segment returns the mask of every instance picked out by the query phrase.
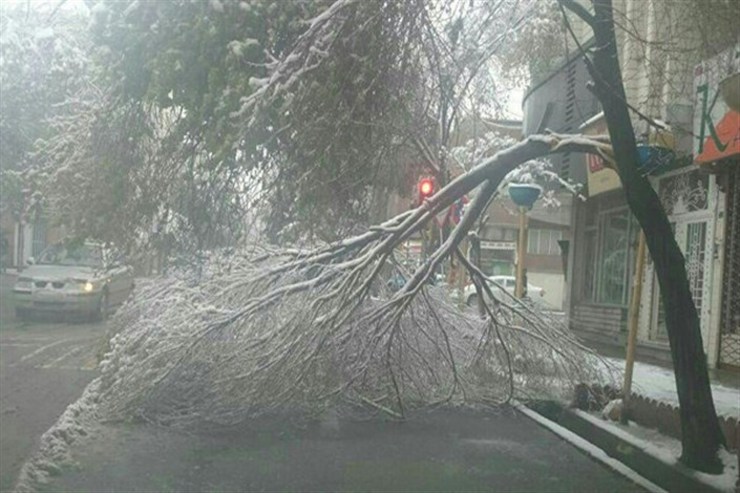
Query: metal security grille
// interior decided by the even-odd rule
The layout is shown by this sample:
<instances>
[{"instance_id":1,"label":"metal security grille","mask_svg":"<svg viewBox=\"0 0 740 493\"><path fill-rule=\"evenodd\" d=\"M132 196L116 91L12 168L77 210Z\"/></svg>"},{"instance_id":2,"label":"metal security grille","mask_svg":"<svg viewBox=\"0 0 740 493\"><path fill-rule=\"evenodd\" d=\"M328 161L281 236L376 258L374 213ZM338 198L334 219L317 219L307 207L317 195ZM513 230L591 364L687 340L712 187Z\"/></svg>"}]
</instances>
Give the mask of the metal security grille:
<instances>
[{"instance_id":1,"label":"metal security grille","mask_svg":"<svg viewBox=\"0 0 740 493\"><path fill-rule=\"evenodd\" d=\"M706 238L707 222L689 223L687 229L687 247L685 253L687 273L692 296L697 310L701 315L704 295L704 279L706 252Z\"/></svg>"},{"instance_id":2,"label":"metal security grille","mask_svg":"<svg viewBox=\"0 0 740 493\"><path fill-rule=\"evenodd\" d=\"M722 317L720 351L720 364L740 367L740 168L740 162L735 164L729 174L727 182L727 215L725 233L725 249L722 302Z\"/></svg>"}]
</instances>

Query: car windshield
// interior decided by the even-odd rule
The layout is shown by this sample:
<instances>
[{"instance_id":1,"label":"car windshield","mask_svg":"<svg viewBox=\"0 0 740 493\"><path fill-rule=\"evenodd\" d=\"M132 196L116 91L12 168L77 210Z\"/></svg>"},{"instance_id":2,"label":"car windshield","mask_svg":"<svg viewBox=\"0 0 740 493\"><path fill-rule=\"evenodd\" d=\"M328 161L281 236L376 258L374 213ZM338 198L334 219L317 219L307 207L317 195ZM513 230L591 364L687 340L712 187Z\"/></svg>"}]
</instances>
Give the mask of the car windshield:
<instances>
[{"instance_id":1,"label":"car windshield","mask_svg":"<svg viewBox=\"0 0 740 493\"><path fill-rule=\"evenodd\" d=\"M38 264L49 265L66 265L73 266L102 267L102 252L100 248L95 246L87 245L72 248L61 245L54 245L43 251L39 257Z\"/></svg>"}]
</instances>

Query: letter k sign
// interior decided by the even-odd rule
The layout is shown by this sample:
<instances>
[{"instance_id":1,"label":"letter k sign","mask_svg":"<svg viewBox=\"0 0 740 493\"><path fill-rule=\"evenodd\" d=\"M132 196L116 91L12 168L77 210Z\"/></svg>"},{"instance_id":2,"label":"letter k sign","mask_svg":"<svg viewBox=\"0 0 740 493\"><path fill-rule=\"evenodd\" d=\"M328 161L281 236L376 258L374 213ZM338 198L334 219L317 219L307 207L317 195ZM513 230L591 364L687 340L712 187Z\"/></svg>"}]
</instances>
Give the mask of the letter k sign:
<instances>
[{"instance_id":1,"label":"letter k sign","mask_svg":"<svg viewBox=\"0 0 740 493\"><path fill-rule=\"evenodd\" d=\"M708 104L709 94L709 88L708 84L703 84L697 87L697 94L701 94L702 99L701 110L701 117L700 132L698 137L699 143L698 154L702 153L704 149L705 139L705 130L708 129L713 142L720 153L725 151L729 143L722 143L715 128L711 113L715 105L720 94L717 90L710 104Z\"/></svg>"}]
</instances>

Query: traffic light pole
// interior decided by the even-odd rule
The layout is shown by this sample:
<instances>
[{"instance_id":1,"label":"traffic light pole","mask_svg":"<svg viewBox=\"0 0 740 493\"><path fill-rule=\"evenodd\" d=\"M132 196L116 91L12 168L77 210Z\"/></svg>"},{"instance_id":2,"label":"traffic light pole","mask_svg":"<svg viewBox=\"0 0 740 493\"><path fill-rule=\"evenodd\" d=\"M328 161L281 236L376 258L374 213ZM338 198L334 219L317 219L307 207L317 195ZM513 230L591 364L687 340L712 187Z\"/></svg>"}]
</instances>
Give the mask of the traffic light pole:
<instances>
[{"instance_id":1,"label":"traffic light pole","mask_svg":"<svg viewBox=\"0 0 740 493\"><path fill-rule=\"evenodd\" d=\"M525 260L527 245L527 208L519 206L519 233L517 259L516 280L515 296L521 299L524 295L524 274Z\"/></svg>"}]
</instances>

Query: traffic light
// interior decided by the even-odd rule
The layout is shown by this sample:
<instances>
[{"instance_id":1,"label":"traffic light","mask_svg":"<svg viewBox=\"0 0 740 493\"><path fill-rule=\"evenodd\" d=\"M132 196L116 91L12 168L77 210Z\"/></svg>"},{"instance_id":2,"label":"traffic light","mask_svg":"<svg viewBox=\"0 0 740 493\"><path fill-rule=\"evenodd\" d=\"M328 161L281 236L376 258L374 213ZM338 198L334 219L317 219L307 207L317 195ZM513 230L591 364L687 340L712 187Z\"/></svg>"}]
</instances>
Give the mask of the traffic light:
<instances>
[{"instance_id":1,"label":"traffic light","mask_svg":"<svg viewBox=\"0 0 740 493\"><path fill-rule=\"evenodd\" d=\"M418 185L418 195L420 203L432 196L435 192L435 186L434 179L430 177L424 177L419 180Z\"/></svg>"}]
</instances>

